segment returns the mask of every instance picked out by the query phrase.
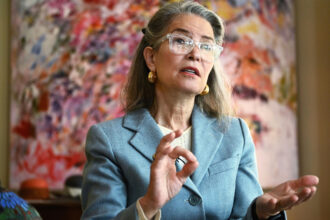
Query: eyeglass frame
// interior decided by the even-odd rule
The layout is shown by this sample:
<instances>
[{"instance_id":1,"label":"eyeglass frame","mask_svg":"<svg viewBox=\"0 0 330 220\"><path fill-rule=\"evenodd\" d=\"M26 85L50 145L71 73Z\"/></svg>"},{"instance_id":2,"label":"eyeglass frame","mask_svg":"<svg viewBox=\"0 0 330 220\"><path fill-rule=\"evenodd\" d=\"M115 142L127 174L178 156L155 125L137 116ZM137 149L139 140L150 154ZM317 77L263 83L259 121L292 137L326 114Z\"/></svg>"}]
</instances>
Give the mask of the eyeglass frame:
<instances>
[{"instance_id":1,"label":"eyeglass frame","mask_svg":"<svg viewBox=\"0 0 330 220\"><path fill-rule=\"evenodd\" d=\"M196 41L189 37L183 34L175 33L169 33L159 39L156 43L156 45L163 42L167 40L169 40L169 45L170 51L174 53L174 54L183 55L189 54L194 48L196 46L197 46L199 50L204 50L200 47L204 44L212 45L213 51L215 51L214 48L218 48L218 54L214 53L214 60L218 58L223 50L224 48L221 46L213 42L214 43L202 42ZM191 48L187 53L176 53L172 51L171 46L173 43L173 35L180 36L190 39L192 41L190 41L193 46Z\"/></svg>"}]
</instances>

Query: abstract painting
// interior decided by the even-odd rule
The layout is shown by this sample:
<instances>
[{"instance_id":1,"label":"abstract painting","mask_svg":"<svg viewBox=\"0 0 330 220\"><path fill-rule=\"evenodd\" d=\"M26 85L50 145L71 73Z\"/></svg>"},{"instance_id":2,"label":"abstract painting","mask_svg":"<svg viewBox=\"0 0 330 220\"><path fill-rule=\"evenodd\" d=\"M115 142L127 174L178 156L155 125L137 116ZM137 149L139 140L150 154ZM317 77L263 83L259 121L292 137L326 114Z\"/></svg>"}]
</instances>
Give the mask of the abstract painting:
<instances>
[{"instance_id":1,"label":"abstract painting","mask_svg":"<svg viewBox=\"0 0 330 220\"><path fill-rule=\"evenodd\" d=\"M11 86L10 153L10 188L17 188L24 179L37 177L46 179L51 189L61 189L67 176L81 173L86 159L84 155L84 146L86 134L90 126L101 121L112 119L123 115L120 95L137 45L142 36L141 29L146 25L149 18L167 1L148 0L26 0L12 0ZM293 0L206 0L199 2L219 14L225 21L226 33L223 52L218 61L233 86L233 98L237 115L247 122L255 142L260 180L263 187L269 187L288 179L298 177L297 117L294 15Z\"/></svg>"}]
</instances>

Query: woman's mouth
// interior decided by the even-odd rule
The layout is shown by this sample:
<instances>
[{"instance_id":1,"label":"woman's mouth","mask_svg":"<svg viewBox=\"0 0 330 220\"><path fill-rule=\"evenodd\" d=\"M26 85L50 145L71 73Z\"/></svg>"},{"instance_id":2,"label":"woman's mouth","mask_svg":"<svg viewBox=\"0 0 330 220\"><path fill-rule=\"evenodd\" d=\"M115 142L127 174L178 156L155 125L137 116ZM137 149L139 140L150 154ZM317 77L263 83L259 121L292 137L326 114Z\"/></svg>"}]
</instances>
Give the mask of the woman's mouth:
<instances>
[{"instance_id":1,"label":"woman's mouth","mask_svg":"<svg viewBox=\"0 0 330 220\"><path fill-rule=\"evenodd\" d=\"M182 69L181 69L180 73L181 72L187 73L191 75L195 75L200 76L198 69L193 67L186 67Z\"/></svg>"}]
</instances>

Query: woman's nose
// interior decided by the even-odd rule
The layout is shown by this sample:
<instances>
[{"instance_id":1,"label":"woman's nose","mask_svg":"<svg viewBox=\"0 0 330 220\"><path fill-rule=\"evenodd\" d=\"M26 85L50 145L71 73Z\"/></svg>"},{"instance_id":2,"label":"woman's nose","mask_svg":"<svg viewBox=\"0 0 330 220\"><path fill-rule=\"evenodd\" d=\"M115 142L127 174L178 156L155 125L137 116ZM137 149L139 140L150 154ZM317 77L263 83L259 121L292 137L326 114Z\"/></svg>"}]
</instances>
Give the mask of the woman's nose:
<instances>
[{"instance_id":1,"label":"woman's nose","mask_svg":"<svg viewBox=\"0 0 330 220\"><path fill-rule=\"evenodd\" d=\"M188 54L188 58L191 60L201 61L202 60L201 53L200 49L199 48L196 44L194 44L192 49Z\"/></svg>"}]
</instances>

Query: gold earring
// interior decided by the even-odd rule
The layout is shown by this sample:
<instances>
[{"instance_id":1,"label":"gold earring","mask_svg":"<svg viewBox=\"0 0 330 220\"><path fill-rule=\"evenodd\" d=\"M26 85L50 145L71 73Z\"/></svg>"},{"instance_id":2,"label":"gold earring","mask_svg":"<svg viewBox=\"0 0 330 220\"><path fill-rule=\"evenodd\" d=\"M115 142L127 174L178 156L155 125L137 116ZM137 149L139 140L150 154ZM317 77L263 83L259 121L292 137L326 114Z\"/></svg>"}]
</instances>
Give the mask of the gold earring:
<instances>
[{"instance_id":1,"label":"gold earring","mask_svg":"<svg viewBox=\"0 0 330 220\"><path fill-rule=\"evenodd\" d=\"M152 71L150 71L148 75L148 81L151 83L155 83L157 77L155 73Z\"/></svg>"},{"instance_id":2,"label":"gold earring","mask_svg":"<svg viewBox=\"0 0 330 220\"><path fill-rule=\"evenodd\" d=\"M204 87L203 91L199 94L203 96L209 93L209 86L206 84L205 89Z\"/></svg>"}]
</instances>

